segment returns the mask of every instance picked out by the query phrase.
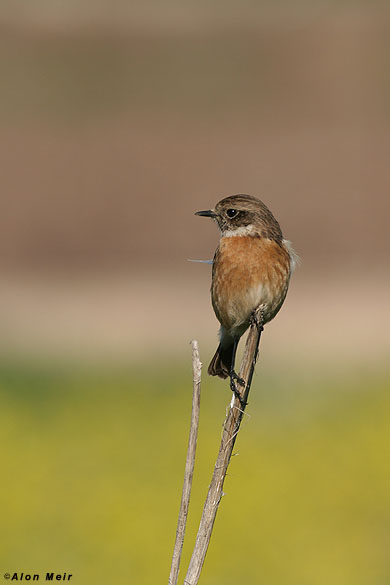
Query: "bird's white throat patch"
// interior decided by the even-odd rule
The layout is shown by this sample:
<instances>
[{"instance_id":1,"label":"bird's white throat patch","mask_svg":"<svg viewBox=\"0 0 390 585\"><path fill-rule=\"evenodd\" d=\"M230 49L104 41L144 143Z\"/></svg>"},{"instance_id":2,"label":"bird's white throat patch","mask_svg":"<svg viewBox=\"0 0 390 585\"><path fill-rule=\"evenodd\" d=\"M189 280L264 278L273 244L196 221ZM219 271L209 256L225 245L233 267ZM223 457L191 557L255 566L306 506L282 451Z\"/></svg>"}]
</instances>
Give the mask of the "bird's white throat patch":
<instances>
[{"instance_id":1,"label":"bird's white throat patch","mask_svg":"<svg viewBox=\"0 0 390 585\"><path fill-rule=\"evenodd\" d=\"M235 229L225 231L222 233L222 237L226 237L247 236L254 235L258 233L258 229L252 224L250 224L246 226L241 226Z\"/></svg>"}]
</instances>

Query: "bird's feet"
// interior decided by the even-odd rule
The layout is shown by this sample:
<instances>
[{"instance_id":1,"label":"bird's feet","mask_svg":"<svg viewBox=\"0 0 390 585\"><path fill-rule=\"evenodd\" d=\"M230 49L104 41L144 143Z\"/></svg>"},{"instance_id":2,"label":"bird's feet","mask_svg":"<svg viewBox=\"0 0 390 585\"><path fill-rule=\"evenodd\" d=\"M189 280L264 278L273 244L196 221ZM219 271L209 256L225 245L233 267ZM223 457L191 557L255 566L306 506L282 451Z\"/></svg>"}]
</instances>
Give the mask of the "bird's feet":
<instances>
[{"instance_id":1,"label":"bird's feet","mask_svg":"<svg viewBox=\"0 0 390 585\"><path fill-rule=\"evenodd\" d=\"M251 313L249 324L252 325L254 324L257 328L259 332L262 332L264 328L263 326L264 322L264 316L263 309L260 307Z\"/></svg>"},{"instance_id":2,"label":"bird's feet","mask_svg":"<svg viewBox=\"0 0 390 585\"><path fill-rule=\"evenodd\" d=\"M236 381L236 382L242 386L245 386L245 381L243 378L239 377L237 373L233 370L232 370L229 375L230 375L230 380L234 382Z\"/></svg>"},{"instance_id":3,"label":"bird's feet","mask_svg":"<svg viewBox=\"0 0 390 585\"><path fill-rule=\"evenodd\" d=\"M248 404L247 403L243 398L240 391L238 389L236 385L236 381L240 386L245 387L245 380L237 375L237 374L233 369L230 373L230 387L235 396L239 401L242 408L246 408L244 407Z\"/></svg>"}]
</instances>

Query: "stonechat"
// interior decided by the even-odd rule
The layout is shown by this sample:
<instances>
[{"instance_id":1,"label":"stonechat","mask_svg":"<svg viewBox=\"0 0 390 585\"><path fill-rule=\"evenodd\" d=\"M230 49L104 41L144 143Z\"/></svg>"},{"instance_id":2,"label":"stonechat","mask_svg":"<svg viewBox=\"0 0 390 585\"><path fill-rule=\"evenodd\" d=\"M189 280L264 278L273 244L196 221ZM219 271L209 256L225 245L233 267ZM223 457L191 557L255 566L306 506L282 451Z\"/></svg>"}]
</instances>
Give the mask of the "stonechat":
<instances>
[{"instance_id":1,"label":"stonechat","mask_svg":"<svg viewBox=\"0 0 390 585\"><path fill-rule=\"evenodd\" d=\"M229 375L231 388L237 394L236 382L244 384L233 369L239 339L247 329L256 310L260 308L261 321L260 328L275 317L282 305L286 296L291 275L295 266L297 257L289 241L284 239L279 224L271 212L263 202L250 195L240 194L227 197L218 202L214 209L196 212L196 215L214 218L219 228L221 237L213 259L211 294L213 308L216 316L221 325L219 334L220 342L208 368L208 374L226 379Z\"/></svg>"}]
</instances>

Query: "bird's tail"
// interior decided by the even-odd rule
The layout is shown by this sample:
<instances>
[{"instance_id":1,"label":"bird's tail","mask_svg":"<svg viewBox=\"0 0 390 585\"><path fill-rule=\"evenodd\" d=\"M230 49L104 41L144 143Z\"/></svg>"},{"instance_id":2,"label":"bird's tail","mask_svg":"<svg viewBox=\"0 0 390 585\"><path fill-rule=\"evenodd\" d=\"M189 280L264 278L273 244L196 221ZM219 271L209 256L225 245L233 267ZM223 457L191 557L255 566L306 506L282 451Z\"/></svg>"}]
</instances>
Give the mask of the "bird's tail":
<instances>
[{"instance_id":1,"label":"bird's tail","mask_svg":"<svg viewBox=\"0 0 390 585\"><path fill-rule=\"evenodd\" d=\"M220 343L213 358L212 359L208 368L208 374L212 376L218 376L224 379L228 377L230 372L232 363L234 343L232 339L232 342L227 344L226 341L223 345Z\"/></svg>"}]
</instances>

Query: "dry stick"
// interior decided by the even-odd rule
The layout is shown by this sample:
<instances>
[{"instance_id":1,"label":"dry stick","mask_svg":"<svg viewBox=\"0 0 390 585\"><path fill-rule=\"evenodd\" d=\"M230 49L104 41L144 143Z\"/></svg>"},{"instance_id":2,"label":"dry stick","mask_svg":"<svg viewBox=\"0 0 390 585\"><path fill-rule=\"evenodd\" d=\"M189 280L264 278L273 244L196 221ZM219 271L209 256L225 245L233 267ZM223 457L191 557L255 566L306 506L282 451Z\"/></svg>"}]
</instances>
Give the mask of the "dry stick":
<instances>
[{"instance_id":1,"label":"dry stick","mask_svg":"<svg viewBox=\"0 0 390 585\"><path fill-rule=\"evenodd\" d=\"M235 442L244 412L250 388L257 357L259 344L262 328L262 316L260 308L256 312L248 334L243 358L239 374L246 382L241 394L242 398L242 405L237 397L233 397L232 402L223 427L221 443L212 478L205 503L195 545L185 580L183 585L196 585L199 579L209 544L217 511L223 492L223 485Z\"/></svg>"},{"instance_id":2,"label":"dry stick","mask_svg":"<svg viewBox=\"0 0 390 585\"><path fill-rule=\"evenodd\" d=\"M200 401L201 377L201 364L199 355L198 342L194 339L191 343L192 347L193 388L193 395L191 419L190 431L188 445L182 496L178 520L175 543L169 579L169 585L176 585L178 578L186 525L192 484L196 450L197 436L199 423Z\"/></svg>"}]
</instances>

